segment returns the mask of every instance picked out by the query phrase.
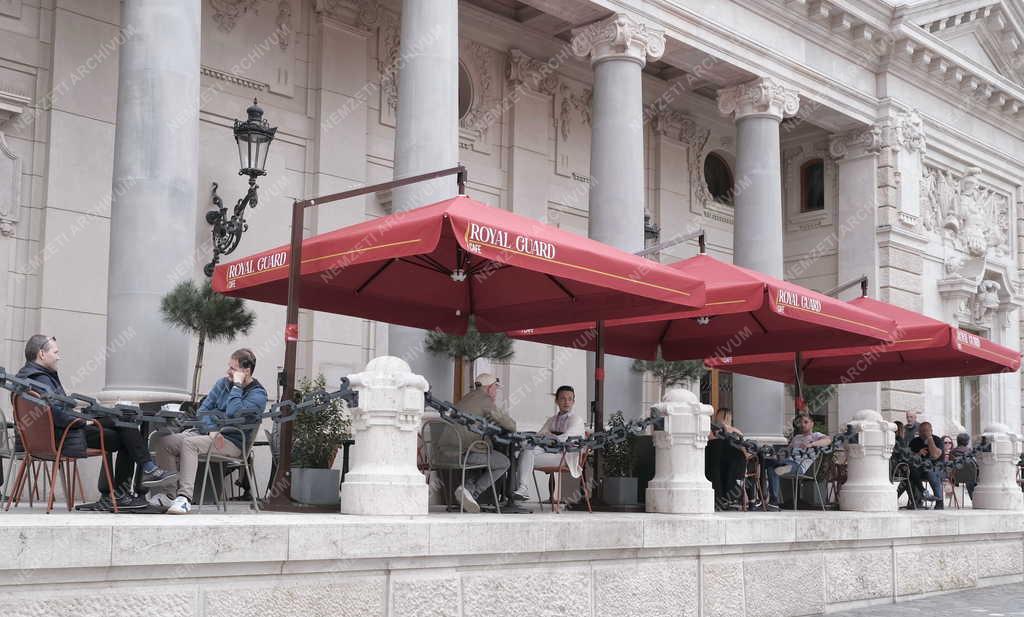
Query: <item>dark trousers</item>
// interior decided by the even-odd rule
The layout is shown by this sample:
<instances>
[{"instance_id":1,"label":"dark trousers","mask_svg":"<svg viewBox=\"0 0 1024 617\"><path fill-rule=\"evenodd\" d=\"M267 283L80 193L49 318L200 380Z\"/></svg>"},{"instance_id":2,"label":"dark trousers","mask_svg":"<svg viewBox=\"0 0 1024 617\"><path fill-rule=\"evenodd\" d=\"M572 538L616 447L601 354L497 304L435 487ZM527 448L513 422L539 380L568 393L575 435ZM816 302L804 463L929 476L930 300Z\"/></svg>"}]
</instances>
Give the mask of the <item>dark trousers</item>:
<instances>
[{"instance_id":1,"label":"dark trousers","mask_svg":"<svg viewBox=\"0 0 1024 617\"><path fill-rule=\"evenodd\" d=\"M107 463L112 469L114 485L126 491L132 488L134 469L135 464L141 465L151 459L148 447L140 431L136 428L117 427L111 422L102 422L103 428L103 440L107 455ZM100 429L94 425L90 424L85 429L86 441L88 448L100 448ZM110 492L106 475L101 469L98 484L99 493L106 495ZM112 461L113 452L117 453L116 466Z\"/></svg>"},{"instance_id":2,"label":"dark trousers","mask_svg":"<svg viewBox=\"0 0 1024 617\"><path fill-rule=\"evenodd\" d=\"M928 482L936 499L934 503L933 509L943 509L944 505L943 482L944 474L940 471L929 471L919 468L912 468L910 476L911 491L914 491L914 496L917 507L921 507L923 494L922 487L922 482Z\"/></svg>"},{"instance_id":3,"label":"dark trousers","mask_svg":"<svg viewBox=\"0 0 1024 617\"><path fill-rule=\"evenodd\" d=\"M716 502L721 503L738 494L737 481L745 469L745 459L740 451L728 444L725 440L716 439L708 442L705 453L705 475L714 488Z\"/></svg>"}]
</instances>

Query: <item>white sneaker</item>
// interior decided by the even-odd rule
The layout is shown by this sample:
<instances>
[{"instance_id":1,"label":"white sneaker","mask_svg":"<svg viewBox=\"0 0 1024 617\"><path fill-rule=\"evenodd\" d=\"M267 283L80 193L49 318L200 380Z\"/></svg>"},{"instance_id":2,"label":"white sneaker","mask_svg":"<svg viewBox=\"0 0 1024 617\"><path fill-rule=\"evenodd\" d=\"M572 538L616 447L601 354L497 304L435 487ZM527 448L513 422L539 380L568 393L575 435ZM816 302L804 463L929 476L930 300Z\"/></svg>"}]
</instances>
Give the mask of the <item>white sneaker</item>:
<instances>
[{"instance_id":1,"label":"white sneaker","mask_svg":"<svg viewBox=\"0 0 1024 617\"><path fill-rule=\"evenodd\" d=\"M460 485L454 492L455 498L459 500L464 510L471 513L480 513L480 506L470 492Z\"/></svg>"},{"instance_id":2,"label":"white sneaker","mask_svg":"<svg viewBox=\"0 0 1024 617\"><path fill-rule=\"evenodd\" d=\"M522 484L516 489L511 493L512 497L516 500L523 501L529 501L529 491L528 487L525 483Z\"/></svg>"},{"instance_id":3,"label":"white sneaker","mask_svg":"<svg viewBox=\"0 0 1024 617\"><path fill-rule=\"evenodd\" d=\"M192 508L190 502L185 496L177 496L168 508L166 512L168 514L188 514Z\"/></svg>"}]
</instances>

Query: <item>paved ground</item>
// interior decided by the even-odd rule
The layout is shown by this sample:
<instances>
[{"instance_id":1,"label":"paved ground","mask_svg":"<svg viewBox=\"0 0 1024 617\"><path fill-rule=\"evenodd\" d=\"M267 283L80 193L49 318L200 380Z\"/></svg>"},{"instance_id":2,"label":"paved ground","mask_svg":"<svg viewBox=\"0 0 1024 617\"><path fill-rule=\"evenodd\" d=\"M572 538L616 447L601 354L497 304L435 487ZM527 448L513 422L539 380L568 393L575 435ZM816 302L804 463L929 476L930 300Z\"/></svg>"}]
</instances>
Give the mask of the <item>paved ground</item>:
<instances>
[{"instance_id":1,"label":"paved ground","mask_svg":"<svg viewBox=\"0 0 1024 617\"><path fill-rule=\"evenodd\" d=\"M830 613L829 617L997 617L1024 616L1024 584L1009 585L961 591L902 602L896 604L875 606L856 610Z\"/></svg>"}]
</instances>

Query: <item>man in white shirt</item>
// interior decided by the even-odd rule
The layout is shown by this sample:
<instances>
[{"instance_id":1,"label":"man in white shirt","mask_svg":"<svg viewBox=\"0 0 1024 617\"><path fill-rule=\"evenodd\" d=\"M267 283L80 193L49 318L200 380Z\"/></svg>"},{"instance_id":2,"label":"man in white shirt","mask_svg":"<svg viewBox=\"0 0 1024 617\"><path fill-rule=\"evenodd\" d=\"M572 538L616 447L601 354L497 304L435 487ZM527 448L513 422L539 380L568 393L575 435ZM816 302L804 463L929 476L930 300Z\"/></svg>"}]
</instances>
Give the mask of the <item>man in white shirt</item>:
<instances>
[{"instance_id":1,"label":"man in white shirt","mask_svg":"<svg viewBox=\"0 0 1024 617\"><path fill-rule=\"evenodd\" d=\"M564 442L571 436L583 436L585 432L585 422L583 418L572 411L575 401L574 389L566 384L556 389L555 400L558 412L547 420L537 434L555 436L558 440ZM535 467L547 467L560 465L563 459L562 453L546 453L541 447L523 449L519 457L518 470L519 486L513 493L513 497L524 500L528 498L528 487L526 481L532 474ZM579 452L566 452L565 457L565 464L573 478L581 477L581 468L579 462Z\"/></svg>"}]
</instances>

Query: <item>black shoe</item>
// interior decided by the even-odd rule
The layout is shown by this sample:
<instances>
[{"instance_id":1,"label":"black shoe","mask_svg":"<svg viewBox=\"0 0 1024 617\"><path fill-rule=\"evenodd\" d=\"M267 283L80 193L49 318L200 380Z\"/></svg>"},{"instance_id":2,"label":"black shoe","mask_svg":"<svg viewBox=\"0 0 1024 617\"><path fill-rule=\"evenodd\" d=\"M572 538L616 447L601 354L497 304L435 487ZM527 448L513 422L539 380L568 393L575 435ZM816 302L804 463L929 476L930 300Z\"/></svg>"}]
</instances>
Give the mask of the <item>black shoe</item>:
<instances>
[{"instance_id":1,"label":"black shoe","mask_svg":"<svg viewBox=\"0 0 1024 617\"><path fill-rule=\"evenodd\" d=\"M107 512L112 511L112 504L108 495L101 495L100 499L94 502L79 504L75 506L75 511L92 512Z\"/></svg>"},{"instance_id":2,"label":"black shoe","mask_svg":"<svg viewBox=\"0 0 1024 617\"><path fill-rule=\"evenodd\" d=\"M130 493L118 492L116 495L118 510L131 510L147 508L150 504L145 498ZM110 502L108 511L114 511L112 502L111 504Z\"/></svg>"},{"instance_id":3,"label":"black shoe","mask_svg":"<svg viewBox=\"0 0 1024 617\"><path fill-rule=\"evenodd\" d=\"M141 485L144 487L149 487L162 485L176 478L178 474L174 471L169 471L158 467L153 470L154 471L143 473Z\"/></svg>"}]
</instances>

